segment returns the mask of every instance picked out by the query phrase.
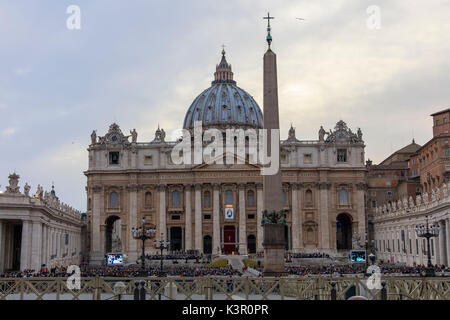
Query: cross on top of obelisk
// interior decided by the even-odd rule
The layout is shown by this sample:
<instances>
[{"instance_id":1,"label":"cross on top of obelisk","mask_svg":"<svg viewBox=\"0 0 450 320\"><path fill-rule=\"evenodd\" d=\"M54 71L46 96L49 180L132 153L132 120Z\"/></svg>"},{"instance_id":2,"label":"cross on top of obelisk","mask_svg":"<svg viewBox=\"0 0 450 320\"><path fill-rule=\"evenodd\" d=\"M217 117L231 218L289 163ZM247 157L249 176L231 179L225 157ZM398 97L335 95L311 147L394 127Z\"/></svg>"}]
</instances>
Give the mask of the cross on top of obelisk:
<instances>
[{"instance_id":1,"label":"cross on top of obelisk","mask_svg":"<svg viewBox=\"0 0 450 320\"><path fill-rule=\"evenodd\" d=\"M272 38L270 34L271 29L270 24L270 20L275 18L273 16L272 18L268 12L267 17L263 17L263 19L267 19L268 23L267 30L267 35L266 39L268 43L269 48L270 50L271 41L272 43Z\"/></svg>"}]
</instances>

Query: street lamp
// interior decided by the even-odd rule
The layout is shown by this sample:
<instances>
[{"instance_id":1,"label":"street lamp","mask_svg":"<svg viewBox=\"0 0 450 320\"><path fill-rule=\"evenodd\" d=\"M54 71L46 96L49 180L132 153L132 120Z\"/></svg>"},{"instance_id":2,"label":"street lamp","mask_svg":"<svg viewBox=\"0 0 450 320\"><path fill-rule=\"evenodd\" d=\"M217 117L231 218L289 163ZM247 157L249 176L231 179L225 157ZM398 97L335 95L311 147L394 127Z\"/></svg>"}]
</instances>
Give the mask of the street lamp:
<instances>
[{"instance_id":1,"label":"street lamp","mask_svg":"<svg viewBox=\"0 0 450 320\"><path fill-rule=\"evenodd\" d=\"M163 276L163 250L165 250L169 249L170 242L168 241L164 241L164 237L162 232L161 235L161 237L158 246L158 241L156 240L155 239L153 243L155 249L160 250L160 276Z\"/></svg>"},{"instance_id":2,"label":"street lamp","mask_svg":"<svg viewBox=\"0 0 450 320\"><path fill-rule=\"evenodd\" d=\"M427 253L428 261L426 271L426 276L429 277L435 276L435 274L433 266L431 262L430 240L430 239L434 237L438 237L440 229L440 227L438 226L433 225L429 226L429 223L428 216L425 217L426 222L426 226L422 225L418 226L416 224L415 230L418 237L426 238L427 240Z\"/></svg>"},{"instance_id":3,"label":"street lamp","mask_svg":"<svg viewBox=\"0 0 450 320\"><path fill-rule=\"evenodd\" d=\"M146 229L146 222L145 217L141 219L142 225L141 227L134 228L134 226L131 230L132 235L134 239L143 241L142 242L142 250L141 261L142 275L144 274L145 268L145 241L149 239L153 239L155 235L156 231L156 229L155 225L151 224L147 224L148 227Z\"/></svg>"}]
</instances>

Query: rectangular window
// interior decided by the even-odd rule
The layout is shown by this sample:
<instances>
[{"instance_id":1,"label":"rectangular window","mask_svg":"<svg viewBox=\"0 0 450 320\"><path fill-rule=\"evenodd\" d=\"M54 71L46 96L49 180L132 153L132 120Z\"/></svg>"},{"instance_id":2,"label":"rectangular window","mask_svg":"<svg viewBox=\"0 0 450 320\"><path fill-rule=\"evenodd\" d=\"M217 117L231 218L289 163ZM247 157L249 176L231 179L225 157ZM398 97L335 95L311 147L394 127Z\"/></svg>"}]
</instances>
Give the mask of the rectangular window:
<instances>
[{"instance_id":1,"label":"rectangular window","mask_svg":"<svg viewBox=\"0 0 450 320\"><path fill-rule=\"evenodd\" d=\"M153 165L153 159L151 155L149 156L145 156L144 159L144 165Z\"/></svg>"},{"instance_id":2,"label":"rectangular window","mask_svg":"<svg viewBox=\"0 0 450 320\"><path fill-rule=\"evenodd\" d=\"M303 160L304 164L312 164L312 154L304 154L303 156Z\"/></svg>"},{"instance_id":3,"label":"rectangular window","mask_svg":"<svg viewBox=\"0 0 450 320\"><path fill-rule=\"evenodd\" d=\"M347 150L345 149L338 149L337 152L337 162L347 162Z\"/></svg>"},{"instance_id":4,"label":"rectangular window","mask_svg":"<svg viewBox=\"0 0 450 320\"><path fill-rule=\"evenodd\" d=\"M446 148L448 149L444 149L444 155L446 156L450 156L450 149Z\"/></svg>"},{"instance_id":5,"label":"rectangular window","mask_svg":"<svg viewBox=\"0 0 450 320\"><path fill-rule=\"evenodd\" d=\"M433 240L435 239L431 239L430 248L431 246L431 255L434 256L434 241Z\"/></svg>"},{"instance_id":6,"label":"rectangular window","mask_svg":"<svg viewBox=\"0 0 450 320\"><path fill-rule=\"evenodd\" d=\"M112 165L118 165L119 163L119 159L120 153L118 152L109 152L109 164Z\"/></svg>"},{"instance_id":7,"label":"rectangular window","mask_svg":"<svg viewBox=\"0 0 450 320\"><path fill-rule=\"evenodd\" d=\"M172 215L172 220L180 220L180 215Z\"/></svg>"},{"instance_id":8,"label":"rectangular window","mask_svg":"<svg viewBox=\"0 0 450 320\"><path fill-rule=\"evenodd\" d=\"M204 215L204 220L210 220L211 219L211 215L207 214L208 215Z\"/></svg>"},{"instance_id":9,"label":"rectangular window","mask_svg":"<svg viewBox=\"0 0 450 320\"><path fill-rule=\"evenodd\" d=\"M418 239L416 239L416 253L418 256L419 252L419 248Z\"/></svg>"},{"instance_id":10,"label":"rectangular window","mask_svg":"<svg viewBox=\"0 0 450 320\"><path fill-rule=\"evenodd\" d=\"M281 154L281 163L284 164L288 163L288 158L286 154Z\"/></svg>"},{"instance_id":11,"label":"rectangular window","mask_svg":"<svg viewBox=\"0 0 450 320\"><path fill-rule=\"evenodd\" d=\"M397 239L397 250L400 254L401 251L400 246L400 241L401 240Z\"/></svg>"},{"instance_id":12,"label":"rectangular window","mask_svg":"<svg viewBox=\"0 0 450 320\"><path fill-rule=\"evenodd\" d=\"M435 123L436 126L440 125L439 124L439 120L436 120Z\"/></svg>"},{"instance_id":13,"label":"rectangular window","mask_svg":"<svg viewBox=\"0 0 450 320\"><path fill-rule=\"evenodd\" d=\"M375 200L372 200L372 208L376 208L377 207L376 202Z\"/></svg>"},{"instance_id":14,"label":"rectangular window","mask_svg":"<svg viewBox=\"0 0 450 320\"><path fill-rule=\"evenodd\" d=\"M409 247L410 251L409 249L411 255L412 253L412 241L413 240L409 239Z\"/></svg>"},{"instance_id":15,"label":"rectangular window","mask_svg":"<svg viewBox=\"0 0 450 320\"><path fill-rule=\"evenodd\" d=\"M251 220L255 218L255 215L253 214L249 214L248 217L249 220Z\"/></svg>"}]
</instances>

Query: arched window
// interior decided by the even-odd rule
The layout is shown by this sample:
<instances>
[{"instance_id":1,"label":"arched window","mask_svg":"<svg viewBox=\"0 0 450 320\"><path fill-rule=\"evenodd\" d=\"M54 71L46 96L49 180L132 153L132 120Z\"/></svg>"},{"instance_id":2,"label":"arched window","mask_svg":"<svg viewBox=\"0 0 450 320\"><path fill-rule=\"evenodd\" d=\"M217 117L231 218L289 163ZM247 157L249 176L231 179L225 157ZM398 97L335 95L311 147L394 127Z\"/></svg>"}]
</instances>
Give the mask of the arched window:
<instances>
[{"instance_id":1,"label":"arched window","mask_svg":"<svg viewBox=\"0 0 450 320\"><path fill-rule=\"evenodd\" d=\"M348 203L347 195L347 191L345 189L341 189L339 192L339 204L342 205L347 205Z\"/></svg>"},{"instance_id":2,"label":"arched window","mask_svg":"<svg viewBox=\"0 0 450 320\"><path fill-rule=\"evenodd\" d=\"M172 207L179 207L180 205L181 200L180 193L178 190L174 190L172 193Z\"/></svg>"},{"instance_id":3,"label":"arched window","mask_svg":"<svg viewBox=\"0 0 450 320\"><path fill-rule=\"evenodd\" d=\"M110 194L109 203L109 207L112 208L118 208L118 194L115 192L111 192Z\"/></svg>"},{"instance_id":4,"label":"arched window","mask_svg":"<svg viewBox=\"0 0 450 320\"><path fill-rule=\"evenodd\" d=\"M307 205L312 206L312 202L313 196L312 191L308 189L307 191L306 189L305 196L305 201Z\"/></svg>"},{"instance_id":5,"label":"arched window","mask_svg":"<svg viewBox=\"0 0 450 320\"><path fill-rule=\"evenodd\" d=\"M204 194L204 202L203 200L204 207L210 207L211 205L211 195L210 191L205 191Z\"/></svg>"},{"instance_id":6,"label":"arched window","mask_svg":"<svg viewBox=\"0 0 450 320\"><path fill-rule=\"evenodd\" d=\"M233 191L231 190L226 190L225 193L225 204L228 205L232 205L233 203Z\"/></svg>"},{"instance_id":7,"label":"arched window","mask_svg":"<svg viewBox=\"0 0 450 320\"><path fill-rule=\"evenodd\" d=\"M145 193L144 202L145 208L151 208L152 206L152 196L151 192L147 192Z\"/></svg>"},{"instance_id":8,"label":"arched window","mask_svg":"<svg viewBox=\"0 0 450 320\"><path fill-rule=\"evenodd\" d=\"M251 189L249 192L248 190L247 197L247 202L248 206L254 206L254 193Z\"/></svg>"}]
</instances>

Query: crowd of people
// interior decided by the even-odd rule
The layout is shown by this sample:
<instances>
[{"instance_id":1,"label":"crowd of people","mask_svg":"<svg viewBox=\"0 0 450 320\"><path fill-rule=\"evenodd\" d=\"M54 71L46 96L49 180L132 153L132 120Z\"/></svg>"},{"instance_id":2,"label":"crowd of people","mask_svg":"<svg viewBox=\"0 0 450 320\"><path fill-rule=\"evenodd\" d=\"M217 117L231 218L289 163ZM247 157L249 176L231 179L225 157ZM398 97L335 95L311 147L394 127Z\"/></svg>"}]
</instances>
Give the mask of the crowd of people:
<instances>
[{"instance_id":1,"label":"crowd of people","mask_svg":"<svg viewBox=\"0 0 450 320\"><path fill-rule=\"evenodd\" d=\"M136 265L132 265L130 266L115 266L91 267L81 268L80 273L81 277L137 277L159 276L161 275L159 267L146 267L144 272L141 267ZM221 267L191 266L172 266L163 268L163 276L201 277L202 276L227 276L240 275L241 273L235 270L233 270L231 266ZM17 278L40 277L66 277L70 276L65 267L36 270L27 270L10 272L0 275L0 278Z\"/></svg>"},{"instance_id":2,"label":"crowd of people","mask_svg":"<svg viewBox=\"0 0 450 320\"><path fill-rule=\"evenodd\" d=\"M330 275L337 276L342 275L363 274L367 273L367 266L360 264L355 265L335 265L293 266L288 266L285 268L287 273L291 275L305 276L312 275ZM384 265L380 264L379 266L381 274L397 274L418 275L416 276L424 275L426 267L422 265L413 267L406 266ZM450 268L443 266L434 266L435 272L442 273L450 273Z\"/></svg>"},{"instance_id":3,"label":"crowd of people","mask_svg":"<svg viewBox=\"0 0 450 320\"><path fill-rule=\"evenodd\" d=\"M288 257L293 258L330 258L330 256L328 254L319 252L315 252L313 253L290 253L289 252Z\"/></svg>"},{"instance_id":4,"label":"crowd of people","mask_svg":"<svg viewBox=\"0 0 450 320\"><path fill-rule=\"evenodd\" d=\"M198 261L203 258L203 255L199 254L197 250L190 250L186 251L173 251L169 254L166 254L162 255L163 260L194 260ZM146 258L150 260L159 260L161 259L161 255L146 255Z\"/></svg>"}]
</instances>

